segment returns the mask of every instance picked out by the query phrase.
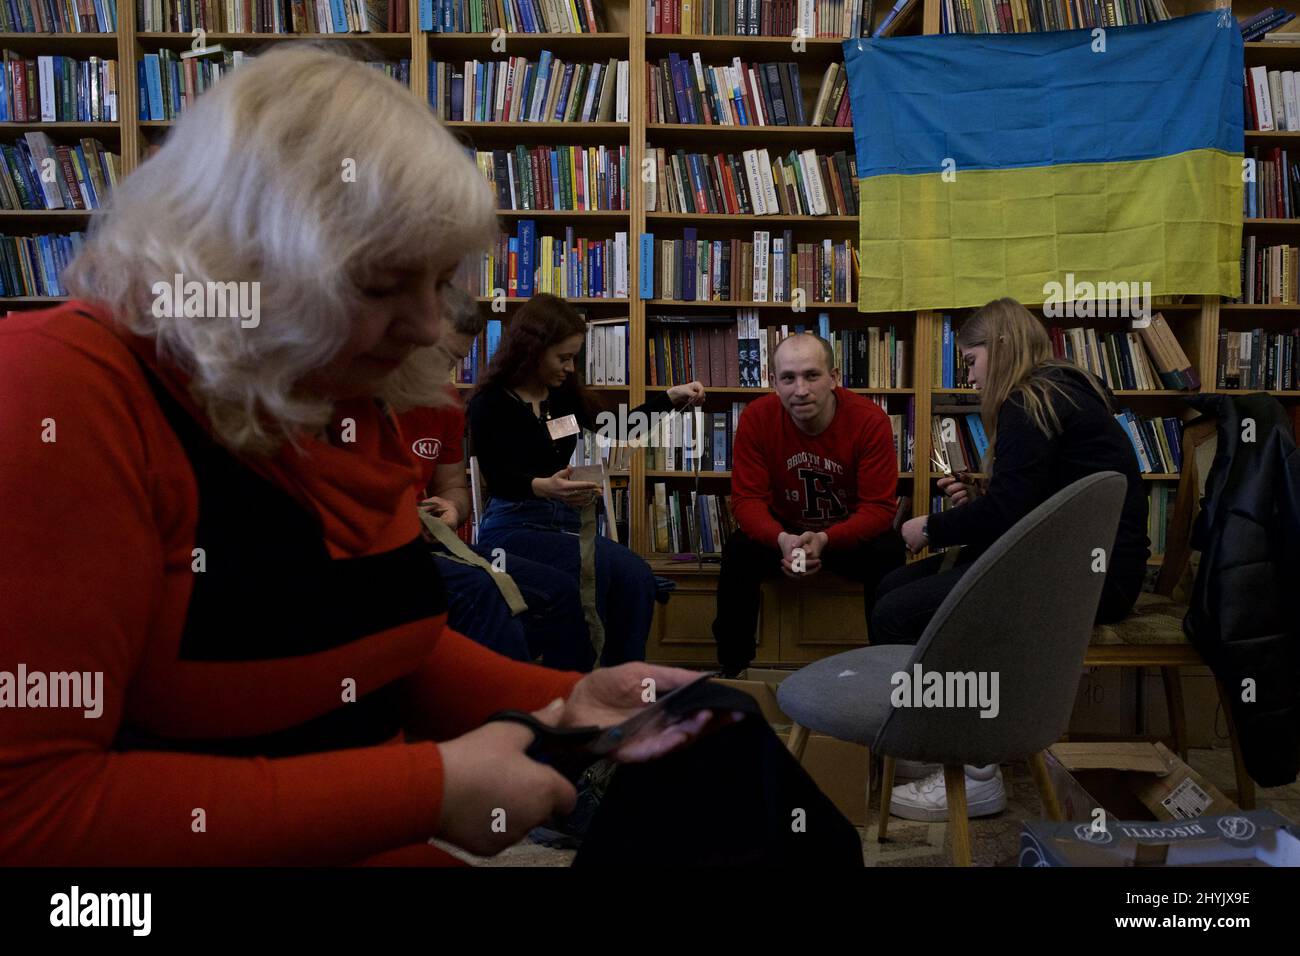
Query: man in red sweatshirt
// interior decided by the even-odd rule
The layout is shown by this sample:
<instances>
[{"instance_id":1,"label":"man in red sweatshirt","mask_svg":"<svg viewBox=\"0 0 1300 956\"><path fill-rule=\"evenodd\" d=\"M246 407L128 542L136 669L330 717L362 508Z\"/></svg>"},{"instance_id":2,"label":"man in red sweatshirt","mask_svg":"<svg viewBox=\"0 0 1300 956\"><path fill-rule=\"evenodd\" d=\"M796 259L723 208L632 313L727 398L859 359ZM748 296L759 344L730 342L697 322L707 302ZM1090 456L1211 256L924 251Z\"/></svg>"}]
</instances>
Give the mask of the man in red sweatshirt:
<instances>
[{"instance_id":1,"label":"man in red sweatshirt","mask_svg":"<svg viewBox=\"0 0 1300 956\"><path fill-rule=\"evenodd\" d=\"M776 391L749 404L741 417L735 438L731 509L739 525L724 547L713 629L721 667L730 677L746 667L754 656L761 579L779 570L794 580L805 580L824 566L864 584L865 616L869 619L879 578L904 562L904 543L892 526L896 508L897 460L889 419L880 407L840 386L832 348L825 340L805 332L785 338L772 355Z\"/></svg>"}]
</instances>

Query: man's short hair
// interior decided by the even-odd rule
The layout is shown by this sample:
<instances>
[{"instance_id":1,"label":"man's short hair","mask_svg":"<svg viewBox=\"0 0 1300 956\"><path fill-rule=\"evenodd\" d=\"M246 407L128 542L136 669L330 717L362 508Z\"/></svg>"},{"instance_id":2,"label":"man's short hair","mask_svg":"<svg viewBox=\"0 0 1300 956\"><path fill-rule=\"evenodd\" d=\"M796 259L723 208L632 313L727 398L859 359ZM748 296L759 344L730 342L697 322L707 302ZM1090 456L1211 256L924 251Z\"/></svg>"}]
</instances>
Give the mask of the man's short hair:
<instances>
[{"instance_id":1,"label":"man's short hair","mask_svg":"<svg viewBox=\"0 0 1300 956\"><path fill-rule=\"evenodd\" d=\"M831 372L835 367L835 359L834 350L831 344L819 335L810 332L792 333L781 341L771 355L771 370L775 373L777 365L777 357L783 345L794 340L815 340L822 348L826 361L826 372Z\"/></svg>"},{"instance_id":2,"label":"man's short hair","mask_svg":"<svg viewBox=\"0 0 1300 956\"><path fill-rule=\"evenodd\" d=\"M477 301L464 290L456 286L450 286L443 294L443 306L446 311L446 317L455 332L472 337L477 337L487 326L487 317L479 307Z\"/></svg>"}]
</instances>

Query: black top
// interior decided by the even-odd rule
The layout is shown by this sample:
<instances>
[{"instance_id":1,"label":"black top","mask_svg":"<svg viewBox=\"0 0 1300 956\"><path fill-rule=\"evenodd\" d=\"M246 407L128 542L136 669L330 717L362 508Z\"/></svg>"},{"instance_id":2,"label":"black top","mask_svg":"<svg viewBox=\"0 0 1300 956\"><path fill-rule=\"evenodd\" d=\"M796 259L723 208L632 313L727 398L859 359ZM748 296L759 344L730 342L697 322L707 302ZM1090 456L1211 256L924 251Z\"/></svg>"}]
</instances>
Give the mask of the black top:
<instances>
[{"instance_id":1,"label":"black top","mask_svg":"<svg viewBox=\"0 0 1300 956\"><path fill-rule=\"evenodd\" d=\"M1050 440L1034 423L1025 408L1022 392L1014 392L1000 407L996 435L996 452L987 493L951 510L928 516L928 533L932 547L967 545L981 552L1029 512L1057 492L1083 477L1102 471L1116 471L1127 478L1127 492L1113 551L1109 557L1108 575L1142 578L1149 552L1147 534L1148 504L1134 449L1126 433L1079 370L1053 366L1045 373L1063 388L1073 403L1049 391L1048 397L1061 422L1062 431Z\"/></svg>"},{"instance_id":2,"label":"black top","mask_svg":"<svg viewBox=\"0 0 1300 956\"><path fill-rule=\"evenodd\" d=\"M535 414L532 405L500 385L491 385L476 393L468 404L468 418L473 452L477 457L490 497L516 501L536 499L531 486L532 479L548 477L565 468L572 457L577 441L577 434L552 441L545 421L574 415L582 429L596 430L596 424L572 394L551 389L542 406L542 418ZM670 411L673 407L665 392L660 392L634 410L646 413Z\"/></svg>"}]
</instances>

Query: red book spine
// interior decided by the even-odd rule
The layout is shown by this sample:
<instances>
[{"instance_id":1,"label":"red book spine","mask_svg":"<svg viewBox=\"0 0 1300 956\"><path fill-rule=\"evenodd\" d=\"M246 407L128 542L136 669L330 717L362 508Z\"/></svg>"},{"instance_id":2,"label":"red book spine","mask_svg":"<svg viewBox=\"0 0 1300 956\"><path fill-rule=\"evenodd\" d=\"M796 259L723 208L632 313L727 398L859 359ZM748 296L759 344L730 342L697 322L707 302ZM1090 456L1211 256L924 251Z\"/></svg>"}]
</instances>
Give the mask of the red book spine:
<instances>
[{"instance_id":1,"label":"red book spine","mask_svg":"<svg viewBox=\"0 0 1300 956\"><path fill-rule=\"evenodd\" d=\"M851 109L848 91L846 87L840 102L833 125L839 127L846 127L851 125Z\"/></svg>"},{"instance_id":2,"label":"red book spine","mask_svg":"<svg viewBox=\"0 0 1300 956\"><path fill-rule=\"evenodd\" d=\"M5 65L9 71L15 122L23 122L27 120L26 73L21 61L9 61Z\"/></svg>"},{"instance_id":3,"label":"red book spine","mask_svg":"<svg viewBox=\"0 0 1300 956\"><path fill-rule=\"evenodd\" d=\"M757 125L758 119L758 114L755 109L749 77L749 67L742 62L740 69L740 80L742 91L742 99L750 125ZM771 117L764 117L770 126L771 122Z\"/></svg>"}]
</instances>

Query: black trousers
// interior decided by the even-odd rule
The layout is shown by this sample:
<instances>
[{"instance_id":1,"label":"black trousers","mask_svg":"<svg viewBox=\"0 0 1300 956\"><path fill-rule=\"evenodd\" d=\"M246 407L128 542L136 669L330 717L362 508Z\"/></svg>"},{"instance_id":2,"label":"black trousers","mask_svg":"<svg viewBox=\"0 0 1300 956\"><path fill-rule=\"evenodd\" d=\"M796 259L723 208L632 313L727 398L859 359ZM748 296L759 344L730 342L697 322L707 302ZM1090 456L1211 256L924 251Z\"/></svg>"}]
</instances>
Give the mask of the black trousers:
<instances>
[{"instance_id":1,"label":"black trousers","mask_svg":"<svg viewBox=\"0 0 1300 956\"><path fill-rule=\"evenodd\" d=\"M763 544L749 537L737 528L724 545L717 595L717 610L713 628L719 662L725 673L733 674L747 667L754 657L760 588L764 579L781 574L781 553L775 544ZM821 554L822 567L863 584L865 618L870 622L878 585L887 574L904 563L905 547L899 534L891 529L853 549L827 549Z\"/></svg>"},{"instance_id":2,"label":"black trousers","mask_svg":"<svg viewBox=\"0 0 1300 956\"><path fill-rule=\"evenodd\" d=\"M976 555L963 549L954 566L947 570L940 569L945 555L936 555L894 570L881 581L871 617L869 632L872 644L916 644L936 611L973 562ZM1141 570L1123 570L1112 567L1106 575L1095 623L1104 624L1120 620L1131 612L1141 589Z\"/></svg>"}]
</instances>

